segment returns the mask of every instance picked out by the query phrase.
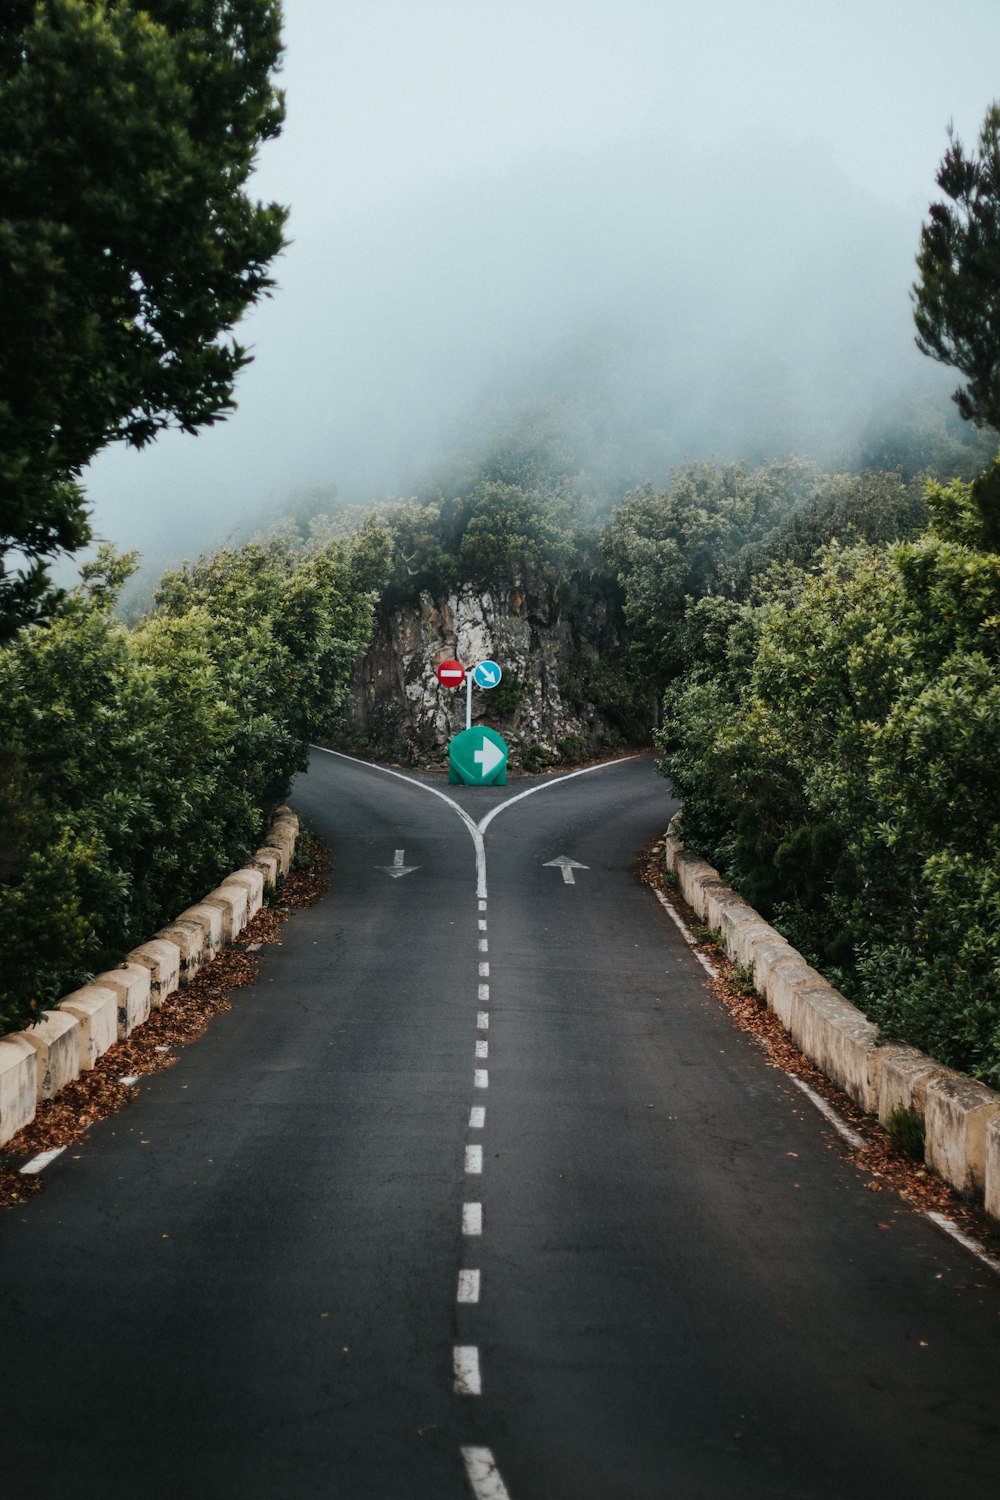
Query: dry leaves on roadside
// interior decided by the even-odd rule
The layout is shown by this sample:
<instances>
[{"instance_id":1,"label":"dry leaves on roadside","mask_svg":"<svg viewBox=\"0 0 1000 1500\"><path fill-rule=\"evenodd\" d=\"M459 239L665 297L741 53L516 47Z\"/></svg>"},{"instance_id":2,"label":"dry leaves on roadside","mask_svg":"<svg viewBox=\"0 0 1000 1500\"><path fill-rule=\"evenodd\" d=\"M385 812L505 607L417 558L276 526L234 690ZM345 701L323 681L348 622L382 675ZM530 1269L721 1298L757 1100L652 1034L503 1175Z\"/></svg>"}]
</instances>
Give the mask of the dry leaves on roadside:
<instances>
[{"instance_id":1,"label":"dry leaves on roadside","mask_svg":"<svg viewBox=\"0 0 1000 1500\"><path fill-rule=\"evenodd\" d=\"M710 959L717 973L709 985L741 1030L751 1035L775 1067L802 1080L811 1090L830 1104L865 1144L858 1149L841 1142L848 1159L867 1178L865 1186L871 1193L893 1192L920 1213L939 1212L1000 1258L1000 1227L976 1204L969 1202L917 1160L897 1147L879 1120L861 1110L800 1051L761 996L746 992L731 961L712 944L701 943L695 946ZM702 923L666 877L663 861L664 846L662 836L644 847L637 862L641 880L661 891L693 935Z\"/></svg>"},{"instance_id":2,"label":"dry leaves on roadside","mask_svg":"<svg viewBox=\"0 0 1000 1500\"><path fill-rule=\"evenodd\" d=\"M224 950L184 988L173 992L159 1010L127 1039L112 1046L92 1068L64 1088L56 1098L39 1104L34 1120L0 1149L0 1207L23 1203L42 1190L42 1177L21 1175L19 1167L39 1153L80 1143L92 1123L118 1113L135 1097L134 1087L120 1080L161 1071L176 1062L176 1049L200 1037L213 1017L231 1008L230 994L255 982L260 968L253 950L277 942L290 910L310 906L328 889L329 852L319 839L311 837L308 865L291 871L273 905L262 908L242 932L236 944Z\"/></svg>"}]
</instances>

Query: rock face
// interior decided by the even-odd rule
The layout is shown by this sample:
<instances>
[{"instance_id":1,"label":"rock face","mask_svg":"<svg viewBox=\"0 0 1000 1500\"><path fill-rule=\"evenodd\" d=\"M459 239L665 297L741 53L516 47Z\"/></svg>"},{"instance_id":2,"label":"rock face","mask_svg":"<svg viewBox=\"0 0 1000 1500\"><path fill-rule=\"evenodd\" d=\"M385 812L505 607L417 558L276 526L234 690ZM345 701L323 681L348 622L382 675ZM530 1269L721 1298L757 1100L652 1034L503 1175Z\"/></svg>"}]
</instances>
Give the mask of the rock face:
<instances>
[{"instance_id":1,"label":"rock face","mask_svg":"<svg viewBox=\"0 0 1000 1500\"><path fill-rule=\"evenodd\" d=\"M453 735L465 727L466 688L444 688L435 677L438 662L454 656L469 670L484 658L498 661L504 673L500 687L488 691L473 687L472 723L485 722L499 729L509 743L512 763L530 765L583 756L589 749L622 741L621 724L587 693L597 674L624 668L627 644L618 601L595 590L571 616L560 590L551 586L532 591L516 586L486 592L469 584L440 599L422 592L417 602L382 610L370 648L355 667L346 718L349 738L395 752L417 763L439 761Z\"/></svg>"}]
</instances>

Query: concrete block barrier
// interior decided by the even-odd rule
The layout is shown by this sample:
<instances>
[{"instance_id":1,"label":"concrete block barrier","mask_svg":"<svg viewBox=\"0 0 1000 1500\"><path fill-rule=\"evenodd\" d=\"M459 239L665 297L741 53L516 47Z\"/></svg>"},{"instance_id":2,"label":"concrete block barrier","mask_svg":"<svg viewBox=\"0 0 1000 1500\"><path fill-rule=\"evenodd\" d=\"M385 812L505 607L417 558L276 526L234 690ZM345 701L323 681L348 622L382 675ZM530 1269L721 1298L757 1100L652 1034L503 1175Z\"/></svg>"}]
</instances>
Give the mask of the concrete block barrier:
<instances>
[{"instance_id":1,"label":"concrete block barrier","mask_svg":"<svg viewBox=\"0 0 1000 1500\"><path fill-rule=\"evenodd\" d=\"M260 870L249 866L241 868L228 877L225 883L226 887L231 884L242 885L247 889L247 909L245 921L249 921L263 907L264 889L264 876Z\"/></svg>"},{"instance_id":2,"label":"concrete block barrier","mask_svg":"<svg viewBox=\"0 0 1000 1500\"><path fill-rule=\"evenodd\" d=\"M679 814L672 821L663 845L666 864L677 876L678 889L700 921L719 928L733 961L754 964L754 984L801 1050L856 1103L888 1125L897 1110L915 1110L924 1116L926 1162L933 1171L964 1193L982 1193L988 1213L1000 1219L1000 1093L948 1069L910 1046L879 1044L878 1029L727 885L708 862L684 849Z\"/></svg>"},{"instance_id":3,"label":"concrete block barrier","mask_svg":"<svg viewBox=\"0 0 1000 1500\"><path fill-rule=\"evenodd\" d=\"M789 942L769 928L766 933L750 941L750 960L754 967L754 982L758 991L769 1003L773 987L772 973L776 966L792 959L799 961L801 957Z\"/></svg>"},{"instance_id":4,"label":"concrete block barrier","mask_svg":"<svg viewBox=\"0 0 1000 1500\"><path fill-rule=\"evenodd\" d=\"M994 1117L988 1121L986 1129L986 1159L984 1201L987 1212L1000 1220L1000 1117Z\"/></svg>"},{"instance_id":5,"label":"concrete block barrier","mask_svg":"<svg viewBox=\"0 0 1000 1500\"><path fill-rule=\"evenodd\" d=\"M929 1082L926 1093L925 1122L925 1152L928 1165L962 1193L985 1192L986 1170L986 1133L990 1122L1000 1116L1000 1097L981 1083L958 1074L944 1072Z\"/></svg>"},{"instance_id":6,"label":"concrete block barrier","mask_svg":"<svg viewBox=\"0 0 1000 1500\"><path fill-rule=\"evenodd\" d=\"M887 1044L880 1049L880 1066L878 1094L876 1111L882 1124L888 1128L894 1114L899 1111L916 1111L925 1116L927 1088L932 1080L950 1073L931 1058L914 1048L903 1044Z\"/></svg>"},{"instance_id":7,"label":"concrete block barrier","mask_svg":"<svg viewBox=\"0 0 1000 1500\"><path fill-rule=\"evenodd\" d=\"M824 980L819 985L800 983L793 987L790 1035L803 1052L813 1060L826 1075L864 1110L872 1113L877 1103L880 1060L877 1027L831 985Z\"/></svg>"},{"instance_id":8,"label":"concrete block barrier","mask_svg":"<svg viewBox=\"0 0 1000 1500\"><path fill-rule=\"evenodd\" d=\"M218 905L210 903L206 900L191 906L180 913L176 920L179 925L189 924L200 930L203 934L200 963L204 964L213 960L225 945L226 939L224 934L225 924L224 917Z\"/></svg>"},{"instance_id":9,"label":"concrete block barrier","mask_svg":"<svg viewBox=\"0 0 1000 1500\"><path fill-rule=\"evenodd\" d=\"M179 986L185 988L198 973L203 964L209 961L206 955L206 942L204 928L194 922L179 921L161 929L155 938L171 942L177 947L180 953Z\"/></svg>"},{"instance_id":10,"label":"concrete block barrier","mask_svg":"<svg viewBox=\"0 0 1000 1500\"><path fill-rule=\"evenodd\" d=\"M0 1039L0 1145L5 1143L34 1118L37 1092L37 1051L19 1034L9 1034Z\"/></svg>"},{"instance_id":11,"label":"concrete block barrier","mask_svg":"<svg viewBox=\"0 0 1000 1500\"><path fill-rule=\"evenodd\" d=\"M164 1001L169 994L179 988L180 980L181 954L179 945L167 939L156 938L127 954L127 963L143 965L150 970L150 1005L152 1010L161 1009Z\"/></svg>"},{"instance_id":12,"label":"concrete block barrier","mask_svg":"<svg viewBox=\"0 0 1000 1500\"><path fill-rule=\"evenodd\" d=\"M56 1008L76 1017L80 1025L80 1071L88 1071L93 1068L98 1058L112 1046L117 1039L118 1013L118 997L115 991L105 986L90 984L72 993L60 1002Z\"/></svg>"},{"instance_id":13,"label":"concrete block barrier","mask_svg":"<svg viewBox=\"0 0 1000 1500\"><path fill-rule=\"evenodd\" d=\"M152 1009L159 1009L172 991L187 984L228 943L233 942L249 919L262 907L265 889L274 887L290 867L299 831L298 817L287 807L280 807L262 846L248 863L226 878L219 887L131 952L121 966L98 975L93 981L68 995L24 1032L0 1036L0 1146L33 1120L37 1102L55 1095L82 1071L92 1069L100 1056L147 1021Z\"/></svg>"},{"instance_id":14,"label":"concrete block barrier","mask_svg":"<svg viewBox=\"0 0 1000 1500\"><path fill-rule=\"evenodd\" d=\"M773 940L778 934L750 908L744 906L739 908L730 908L724 914L723 931L728 953L737 964L755 964L754 946L757 942Z\"/></svg>"},{"instance_id":15,"label":"concrete block barrier","mask_svg":"<svg viewBox=\"0 0 1000 1500\"><path fill-rule=\"evenodd\" d=\"M692 908L700 921L705 922L705 907L704 886L711 881L721 881L719 874L706 860L689 853L682 846L677 849L674 868L678 881L678 887L682 896Z\"/></svg>"},{"instance_id":16,"label":"concrete block barrier","mask_svg":"<svg viewBox=\"0 0 1000 1500\"><path fill-rule=\"evenodd\" d=\"M93 983L113 989L118 997L118 1040L125 1040L135 1028L148 1020L150 1014L151 978L150 970L143 965L128 964L96 976Z\"/></svg>"},{"instance_id":17,"label":"concrete block barrier","mask_svg":"<svg viewBox=\"0 0 1000 1500\"><path fill-rule=\"evenodd\" d=\"M263 873L266 889L275 889L278 883L280 869L276 850L263 848L256 850L251 864Z\"/></svg>"},{"instance_id":18,"label":"concrete block barrier","mask_svg":"<svg viewBox=\"0 0 1000 1500\"><path fill-rule=\"evenodd\" d=\"M286 877L289 872L297 835L290 822L276 822L269 828L265 838L265 847L274 851L278 858L282 877Z\"/></svg>"},{"instance_id":19,"label":"concrete block barrier","mask_svg":"<svg viewBox=\"0 0 1000 1500\"><path fill-rule=\"evenodd\" d=\"M245 924L247 911L247 891L244 885L231 885L227 882L218 887L205 898L205 904L218 908L222 914L222 935L224 946L232 943L239 934Z\"/></svg>"},{"instance_id":20,"label":"concrete block barrier","mask_svg":"<svg viewBox=\"0 0 1000 1500\"><path fill-rule=\"evenodd\" d=\"M18 1034L33 1047L36 1058L36 1103L51 1098L69 1083L79 1077L81 1069L81 1041L79 1020L71 1014L58 1010L44 1012L38 1022Z\"/></svg>"}]
</instances>

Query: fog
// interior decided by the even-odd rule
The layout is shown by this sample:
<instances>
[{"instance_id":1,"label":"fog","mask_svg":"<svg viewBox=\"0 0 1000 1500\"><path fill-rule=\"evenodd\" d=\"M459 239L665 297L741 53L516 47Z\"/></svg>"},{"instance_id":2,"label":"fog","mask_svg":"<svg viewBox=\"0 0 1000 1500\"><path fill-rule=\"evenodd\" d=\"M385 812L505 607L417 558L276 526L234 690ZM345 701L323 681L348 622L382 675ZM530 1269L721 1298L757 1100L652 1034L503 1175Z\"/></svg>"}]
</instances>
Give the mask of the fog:
<instances>
[{"instance_id":1,"label":"fog","mask_svg":"<svg viewBox=\"0 0 1000 1500\"><path fill-rule=\"evenodd\" d=\"M881 0L819 8L802 0L711 0L696 7L641 0L285 0L287 121L283 136L263 150L253 192L291 205L290 244L275 268L279 287L237 330L255 357L237 385L238 412L196 438L171 433L138 455L117 446L101 454L84 477L98 535L146 552L151 566L216 544L311 486L333 486L349 502L414 491L446 468L456 451L472 452L501 417L542 404L563 423L577 463L610 490L665 475L683 457L759 458L795 450L831 464L847 461L863 429L882 412L917 401L945 410L957 378L916 351L909 297L914 257L950 119L968 142L1000 86L1000 9L994 1Z\"/></svg>"}]
</instances>

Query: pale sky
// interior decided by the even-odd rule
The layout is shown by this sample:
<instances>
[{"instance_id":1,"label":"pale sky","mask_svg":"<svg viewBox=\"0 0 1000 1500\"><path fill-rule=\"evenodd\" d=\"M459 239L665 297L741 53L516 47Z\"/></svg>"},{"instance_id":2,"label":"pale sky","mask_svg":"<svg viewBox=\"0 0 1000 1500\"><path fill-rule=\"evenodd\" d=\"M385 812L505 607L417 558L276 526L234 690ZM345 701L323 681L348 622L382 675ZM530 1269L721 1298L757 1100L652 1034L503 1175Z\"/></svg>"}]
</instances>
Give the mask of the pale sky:
<instances>
[{"instance_id":1,"label":"pale sky","mask_svg":"<svg viewBox=\"0 0 1000 1500\"><path fill-rule=\"evenodd\" d=\"M946 396L955 380L916 353L908 297L921 220L932 197L949 119L971 143L987 106L1000 92L1000 7L995 0L839 0L704 0L697 5L635 0L285 0L287 126L263 154L253 191L291 205L291 245L275 268L280 287L237 331L256 357L237 385L238 413L196 438L173 433L137 456L117 447L98 457L85 479L98 531L124 546L193 556L239 520L305 486L335 484L353 500L413 490L497 400L596 392L620 438L632 479L662 481L670 461L764 449L834 452L880 403L911 387Z\"/></svg>"}]
</instances>

